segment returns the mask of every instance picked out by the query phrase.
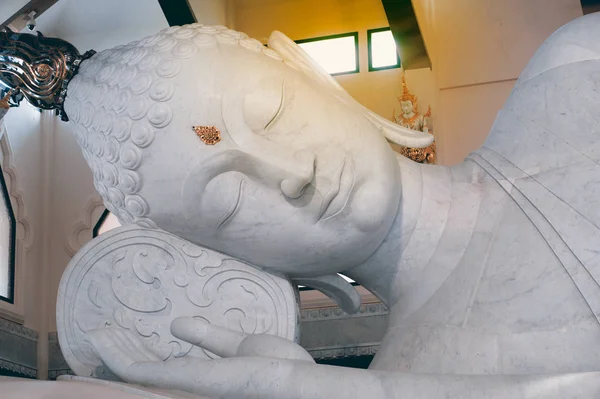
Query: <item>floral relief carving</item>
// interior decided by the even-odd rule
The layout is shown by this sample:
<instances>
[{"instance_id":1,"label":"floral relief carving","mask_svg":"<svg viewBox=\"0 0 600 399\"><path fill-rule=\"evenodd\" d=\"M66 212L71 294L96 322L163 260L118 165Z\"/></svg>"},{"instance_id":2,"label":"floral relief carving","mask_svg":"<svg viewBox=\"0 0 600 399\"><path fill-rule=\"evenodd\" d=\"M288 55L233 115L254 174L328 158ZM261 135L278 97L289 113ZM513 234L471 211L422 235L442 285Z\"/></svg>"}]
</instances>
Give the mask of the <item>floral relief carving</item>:
<instances>
[{"instance_id":1,"label":"floral relief carving","mask_svg":"<svg viewBox=\"0 0 600 399\"><path fill-rule=\"evenodd\" d=\"M114 379L86 341L85 335L88 331L99 328L116 328L128 330L138 335L150 349L163 359L187 356L202 358L215 358L213 354L173 337L170 332L170 321L181 316L192 316L220 326L249 333L269 333L292 339L296 339L298 311L292 286L287 279L263 272L213 251L195 246L168 233L128 225L99 236L79 251L66 270L61 282L57 307L59 339L66 359L73 371L79 375L93 376L108 379Z\"/></svg>"}]
</instances>

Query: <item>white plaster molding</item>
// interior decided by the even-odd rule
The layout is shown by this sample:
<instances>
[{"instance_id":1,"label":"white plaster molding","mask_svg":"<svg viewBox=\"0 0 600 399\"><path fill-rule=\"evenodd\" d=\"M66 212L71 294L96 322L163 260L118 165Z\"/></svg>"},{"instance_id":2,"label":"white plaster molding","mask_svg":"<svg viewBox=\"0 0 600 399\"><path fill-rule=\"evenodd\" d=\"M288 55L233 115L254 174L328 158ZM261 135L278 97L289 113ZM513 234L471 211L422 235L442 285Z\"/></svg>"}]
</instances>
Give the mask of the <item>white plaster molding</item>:
<instances>
[{"instance_id":1,"label":"white plaster molding","mask_svg":"<svg viewBox=\"0 0 600 399\"><path fill-rule=\"evenodd\" d=\"M16 363L0 359L0 369L2 369L14 372L33 378L37 377L37 370L35 369L20 365Z\"/></svg>"},{"instance_id":2,"label":"white plaster molding","mask_svg":"<svg viewBox=\"0 0 600 399\"><path fill-rule=\"evenodd\" d=\"M6 320L0 318L0 369L12 371L30 377L36 377L37 373L35 365L36 360L35 355L35 346L37 345L38 335L36 331L13 322Z\"/></svg>"},{"instance_id":3,"label":"white plaster molding","mask_svg":"<svg viewBox=\"0 0 600 399\"><path fill-rule=\"evenodd\" d=\"M22 236L17 237L25 244L26 247L30 247L32 242L32 234L29 222L25 214L25 203L24 205L22 190L19 185L20 178L18 177L18 173L13 161L13 154L10 145L8 141L8 137L5 132L6 129L4 124L0 124L0 129L4 131L0 140L0 147L3 155L2 168L5 174L5 178L11 200L11 204L14 212L17 224L20 224L22 229ZM17 235L19 232L17 226Z\"/></svg>"},{"instance_id":4,"label":"white plaster molding","mask_svg":"<svg viewBox=\"0 0 600 399\"><path fill-rule=\"evenodd\" d=\"M379 351L380 343L367 343L369 344L350 346L351 347L329 348L310 350L308 351L315 360L321 360L339 358L345 358L370 355L373 356Z\"/></svg>"},{"instance_id":5,"label":"white plaster molding","mask_svg":"<svg viewBox=\"0 0 600 399\"><path fill-rule=\"evenodd\" d=\"M97 220L104 210L105 208L103 201L97 192L90 195L76 223L69 229L66 242L65 243L65 249L72 258L82 246L88 241L92 239L92 232ZM81 237L84 236L89 238L87 240L83 241ZM87 232L90 234L83 234Z\"/></svg>"},{"instance_id":6,"label":"white plaster molding","mask_svg":"<svg viewBox=\"0 0 600 399\"><path fill-rule=\"evenodd\" d=\"M13 155L4 122L0 122L0 150L2 153L2 167L16 223L15 258L15 293L14 304L10 304L5 302L0 302L0 314L14 321L22 323L24 320L24 279L26 275L26 269L28 265L27 258L33 240L33 236L31 226L26 215L26 210L23 198L22 190L19 185L20 179L15 165L13 159Z\"/></svg>"},{"instance_id":7,"label":"white plaster molding","mask_svg":"<svg viewBox=\"0 0 600 399\"><path fill-rule=\"evenodd\" d=\"M31 329L15 323L0 318L0 332L4 333L8 333L33 341L37 341L38 337L38 333Z\"/></svg>"},{"instance_id":8,"label":"white plaster molding","mask_svg":"<svg viewBox=\"0 0 600 399\"><path fill-rule=\"evenodd\" d=\"M379 302L380 303L366 304L362 305L357 313L350 315L337 306L324 308L312 309L301 309L301 322L312 321L321 321L363 317L384 315L388 314L388 309L383 303Z\"/></svg>"}]
</instances>

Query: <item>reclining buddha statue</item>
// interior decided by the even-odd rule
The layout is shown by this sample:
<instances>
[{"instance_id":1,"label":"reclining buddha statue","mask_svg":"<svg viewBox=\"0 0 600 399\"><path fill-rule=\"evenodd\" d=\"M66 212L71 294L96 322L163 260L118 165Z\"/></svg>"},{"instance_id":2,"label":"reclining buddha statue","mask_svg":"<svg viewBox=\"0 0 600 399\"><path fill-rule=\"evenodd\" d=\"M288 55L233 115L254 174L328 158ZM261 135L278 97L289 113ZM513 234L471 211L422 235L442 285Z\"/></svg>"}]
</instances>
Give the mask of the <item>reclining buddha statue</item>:
<instances>
[{"instance_id":1,"label":"reclining buddha statue","mask_svg":"<svg viewBox=\"0 0 600 399\"><path fill-rule=\"evenodd\" d=\"M140 332L115 315L116 322L88 325L76 318L68 322L79 326L89 354L100 358L107 377L140 386L184 392L210 398L312 399L331 398L411 399L596 398L600 396L600 100L600 14L590 14L568 24L549 37L523 71L483 146L454 167L420 164L392 152L388 141L416 149L430 146L434 136L389 122L358 104L290 39L274 31L267 46L226 28L195 25L170 28L137 42L85 56L58 40L6 32L0 35L0 71L3 87L13 90L11 105L22 97L43 108L53 109L72 126L106 207L118 217L130 238L152 246L151 236L160 234L175 243L219 257L222 262L240 262L264 281L277 278L269 287L289 281L310 281L333 293L351 312L356 298L335 276L342 272L378 296L389 308L389 329L369 370L319 365L294 340L294 330L246 329L214 323L180 310L175 301L136 302L136 307L154 306L156 320L180 343L206 350L210 357L164 355ZM59 291L59 335L63 352L74 351L64 321L72 276L86 256L69 265ZM120 269L125 255L99 267L98 278L117 269L111 289L129 301L131 293L119 287L131 276ZM158 280L132 259L133 269L148 290L164 288L166 279ZM98 292L89 288L84 296L100 308ZM209 294L186 294L201 306ZM34 55L34 50L67 56L51 58ZM173 287L188 287L189 281L175 277ZM75 357L64 355L76 372ZM39 63L47 59L57 60L57 66ZM204 265L195 278L211 271ZM151 248L139 256L150 260ZM170 273L169 265L155 268ZM111 245L122 245L115 235Z\"/></svg>"}]
</instances>

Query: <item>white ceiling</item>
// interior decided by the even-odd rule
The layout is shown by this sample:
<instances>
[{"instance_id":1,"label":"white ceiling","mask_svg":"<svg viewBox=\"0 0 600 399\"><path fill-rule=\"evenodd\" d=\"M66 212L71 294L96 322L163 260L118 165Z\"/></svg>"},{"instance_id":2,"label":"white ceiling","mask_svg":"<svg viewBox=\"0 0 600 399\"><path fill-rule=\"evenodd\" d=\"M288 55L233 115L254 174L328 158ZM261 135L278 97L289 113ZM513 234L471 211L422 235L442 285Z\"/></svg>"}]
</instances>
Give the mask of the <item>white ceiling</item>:
<instances>
[{"instance_id":1,"label":"white ceiling","mask_svg":"<svg viewBox=\"0 0 600 399\"><path fill-rule=\"evenodd\" d=\"M0 0L0 23L5 21L17 12L29 2L29 0Z\"/></svg>"},{"instance_id":2,"label":"white ceiling","mask_svg":"<svg viewBox=\"0 0 600 399\"><path fill-rule=\"evenodd\" d=\"M47 36L59 37L71 42L82 52L92 48L98 51L145 37L169 26L157 0L60 0L37 19L38 30Z\"/></svg>"}]
</instances>

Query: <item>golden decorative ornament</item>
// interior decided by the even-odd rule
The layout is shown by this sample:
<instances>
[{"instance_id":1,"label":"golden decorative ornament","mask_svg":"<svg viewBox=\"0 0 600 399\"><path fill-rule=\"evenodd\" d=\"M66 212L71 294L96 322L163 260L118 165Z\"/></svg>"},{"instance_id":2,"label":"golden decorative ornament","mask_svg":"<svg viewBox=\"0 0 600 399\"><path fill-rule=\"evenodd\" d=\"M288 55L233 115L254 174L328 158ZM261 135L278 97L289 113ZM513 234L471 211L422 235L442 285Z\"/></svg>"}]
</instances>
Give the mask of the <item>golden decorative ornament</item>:
<instances>
[{"instance_id":1,"label":"golden decorative ornament","mask_svg":"<svg viewBox=\"0 0 600 399\"><path fill-rule=\"evenodd\" d=\"M9 100L12 93L12 90L8 90L10 91L1 99L0 100L0 108L7 109L11 108L10 107Z\"/></svg>"},{"instance_id":2,"label":"golden decorative ornament","mask_svg":"<svg viewBox=\"0 0 600 399\"><path fill-rule=\"evenodd\" d=\"M407 126L412 128L412 127L416 121L421 117L420 113L416 112L415 111L413 116L409 118L405 118L401 113L399 116L396 116L394 111L393 118L397 119L401 119L402 122Z\"/></svg>"},{"instance_id":3,"label":"golden decorative ornament","mask_svg":"<svg viewBox=\"0 0 600 399\"><path fill-rule=\"evenodd\" d=\"M429 105L427 112L422 116L418 109L417 96L411 93L406 83L405 74L402 72L402 96L397 99L401 102L409 101L413 106L413 115L407 118L401 113L397 116L394 109L392 117L393 121L405 127L420 131L427 131L432 134L431 130L429 129L427 120L431 117L431 108ZM434 164L436 160L436 145L435 140L431 145L426 148L412 148L400 146L397 150L404 156L418 163L423 163Z\"/></svg>"},{"instance_id":4,"label":"golden decorative ornament","mask_svg":"<svg viewBox=\"0 0 600 399\"><path fill-rule=\"evenodd\" d=\"M219 142L221 139L220 131L214 126L192 126L193 129L198 137L207 145L213 145Z\"/></svg>"},{"instance_id":5,"label":"golden decorative ornament","mask_svg":"<svg viewBox=\"0 0 600 399\"><path fill-rule=\"evenodd\" d=\"M434 164L436 160L436 146L434 141L431 145L426 148L418 148L400 147L399 152L404 156L416 162L421 163Z\"/></svg>"},{"instance_id":6,"label":"golden decorative ornament","mask_svg":"<svg viewBox=\"0 0 600 399\"><path fill-rule=\"evenodd\" d=\"M431 116L431 106L429 105L428 109L424 116L424 118L432 117Z\"/></svg>"},{"instance_id":7,"label":"golden decorative ornament","mask_svg":"<svg viewBox=\"0 0 600 399\"><path fill-rule=\"evenodd\" d=\"M38 64L33 68L34 72L38 78L44 80L50 77L52 73L52 70L50 66L46 64Z\"/></svg>"}]
</instances>

